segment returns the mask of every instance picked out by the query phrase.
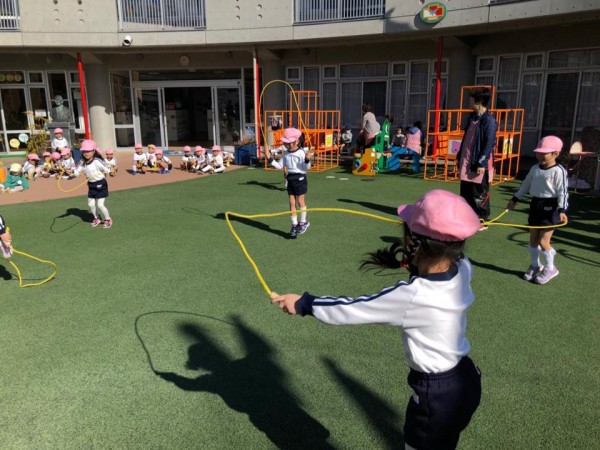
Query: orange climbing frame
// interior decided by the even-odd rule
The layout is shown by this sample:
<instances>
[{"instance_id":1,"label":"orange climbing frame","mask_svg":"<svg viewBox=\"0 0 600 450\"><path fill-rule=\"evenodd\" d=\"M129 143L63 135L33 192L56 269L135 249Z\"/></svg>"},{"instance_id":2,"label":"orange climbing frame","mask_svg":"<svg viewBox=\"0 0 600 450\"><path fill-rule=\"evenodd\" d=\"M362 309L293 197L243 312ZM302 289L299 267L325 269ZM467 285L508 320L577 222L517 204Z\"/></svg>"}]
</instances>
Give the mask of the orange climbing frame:
<instances>
[{"instance_id":1,"label":"orange climbing frame","mask_svg":"<svg viewBox=\"0 0 600 450\"><path fill-rule=\"evenodd\" d=\"M318 105L318 93L314 91L289 91L289 110L264 110L264 123L267 127L266 134L266 143L275 156L278 152L273 150L281 148L283 144L281 140L284 128L293 127L297 128L305 134L305 145L313 155L310 171L315 172L321 172L339 166L339 151L338 138L340 134L340 110L319 110ZM266 160L265 169L271 169Z\"/></svg>"},{"instance_id":2,"label":"orange climbing frame","mask_svg":"<svg viewBox=\"0 0 600 450\"><path fill-rule=\"evenodd\" d=\"M457 181L459 177L456 156L459 150L464 133L463 129L466 124L471 111L468 107L468 93L474 88L489 88L491 92L491 102L489 111L496 119L498 126L493 154L494 168L494 177L491 184L495 185L515 178L518 171L523 130L525 109L494 109L494 86L462 86L461 90L460 109L428 110L426 143L436 143L437 148L427 145L425 151L424 179L448 181ZM434 129L436 115L439 119L439 123L444 125L438 130Z\"/></svg>"}]
</instances>

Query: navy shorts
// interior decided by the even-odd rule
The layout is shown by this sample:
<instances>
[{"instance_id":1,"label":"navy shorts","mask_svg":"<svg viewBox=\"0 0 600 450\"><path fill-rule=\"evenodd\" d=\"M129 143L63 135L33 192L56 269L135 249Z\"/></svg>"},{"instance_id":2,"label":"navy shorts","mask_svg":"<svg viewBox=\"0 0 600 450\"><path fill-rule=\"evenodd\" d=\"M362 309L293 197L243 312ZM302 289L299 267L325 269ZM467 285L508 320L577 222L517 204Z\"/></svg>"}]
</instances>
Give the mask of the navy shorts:
<instances>
[{"instance_id":1,"label":"navy shorts","mask_svg":"<svg viewBox=\"0 0 600 450\"><path fill-rule=\"evenodd\" d=\"M106 179L103 179L98 181L92 182L88 182L88 198L100 199L101 198L107 198L109 194L108 189L108 185Z\"/></svg>"},{"instance_id":2,"label":"navy shorts","mask_svg":"<svg viewBox=\"0 0 600 450\"><path fill-rule=\"evenodd\" d=\"M481 374L470 358L464 356L454 368L444 372L432 374L418 372L412 369L408 376L408 382L414 393L408 404L404 429L405 441L408 445L421 450L432 449L438 450L455 449L461 432L469 423L480 402L481 394Z\"/></svg>"},{"instance_id":3,"label":"navy shorts","mask_svg":"<svg viewBox=\"0 0 600 450\"><path fill-rule=\"evenodd\" d=\"M559 223L558 198L545 198L533 197L530 204L530 208L528 220L528 224L533 226L548 225L555 225Z\"/></svg>"},{"instance_id":4,"label":"navy shorts","mask_svg":"<svg viewBox=\"0 0 600 450\"><path fill-rule=\"evenodd\" d=\"M291 173L287 175L287 191L289 195L299 196L307 193L308 184L307 181L307 175L305 174Z\"/></svg>"}]
</instances>

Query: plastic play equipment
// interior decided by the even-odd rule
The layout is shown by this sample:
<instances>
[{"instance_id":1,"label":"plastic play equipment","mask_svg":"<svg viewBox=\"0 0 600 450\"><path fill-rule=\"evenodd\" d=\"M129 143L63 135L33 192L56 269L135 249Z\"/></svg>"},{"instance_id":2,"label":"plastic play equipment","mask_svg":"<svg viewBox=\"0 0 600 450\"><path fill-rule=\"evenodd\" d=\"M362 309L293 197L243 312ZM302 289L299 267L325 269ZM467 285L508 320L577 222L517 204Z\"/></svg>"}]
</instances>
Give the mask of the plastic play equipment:
<instances>
[{"instance_id":1,"label":"plastic play equipment","mask_svg":"<svg viewBox=\"0 0 600 450\"><path fill-rule=\"evenodd\" d=\"M524 116L525 110L521 108L511 109L499 109L494 107L494 86L461 86L460 109L429 110L427 117L427 128L426 143L432 143L431 147L427 145L424 152L425 161L424 172L424 179L432 180L455 181L459 179L457 156L464 133L464 128L471 110L467 108L470 90L477 88L488 88L491 92L491 101L489 111L495 117L498 124L498 130L496 136L496 144L493 152L494 172L493 185L514 179L518 171L523 130ZM434 127L435 123L441 124L437 131Z\"/></svg>"},{"instance_id":2,"label":"plastic play equipment","mask_svg":"<svg viewBox=\"0 0 600 450\"><path fill-rule=\"evenodd\" d=\"M318 105L318 93L314 91L295 91L291 90L289 94L289 110L264 110L264 123L268 125L266 136L266 143L276 158L278 150L282 145L281 137L285 128L294 127L304 133L305 140L304 145L314 154L310 172L320 172L334 168L339 165L339 147L337 138L340 134L340 119L341 115L339 110L319 110ZM265 159L265 169L272 170L267 161Z\"/></svg>"},{"instance_id":3,"label":"plastic play equipment","mask_svg":"<svg viewBox=\"0 0 600 450\"><path fill-rule=\"evenodd\" d=\"M393 164L390 158L389 148L391 123L386 119L383 123L380 131L375 137L372 147L365 149L364 154L359 153L355 153L353 164L353 174L363 176L374 176L379 172L386 172L390 170L398 169L399 163Z\"/></svg>"}]
</instances>

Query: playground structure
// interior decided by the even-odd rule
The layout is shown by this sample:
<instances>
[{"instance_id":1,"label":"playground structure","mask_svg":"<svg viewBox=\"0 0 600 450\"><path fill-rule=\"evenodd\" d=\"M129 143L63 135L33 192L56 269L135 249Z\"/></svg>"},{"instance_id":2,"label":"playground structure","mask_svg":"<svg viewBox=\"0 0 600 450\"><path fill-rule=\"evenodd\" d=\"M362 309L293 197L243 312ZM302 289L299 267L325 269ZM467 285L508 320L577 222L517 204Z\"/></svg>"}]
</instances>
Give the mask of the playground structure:
<instances>
[{"instance_id":1,"label":"playground structure","mask_svg":"<svg viewBox=\"0 0 600 450\"><path fill-rule=\"evenodd\" d=\"M264 123L270 126L266 133L266 142L275 158L282 153L278 151L283 145L281 139L285 128L294 127L300 130L304 135L304 146L309 148L309 152L313 154L310 171L319 173L339 166L339 148L338 141L340 133L340 125L341 115L339 110L318 110L318 93L314 91L293 91L289 92L289 110L264 110ZM265 169L272 169L268 164L265 159Z\"/></svg>"},{"instance_id":2,"label":"playground structure","mask_svg":"<svg viewBox=\"0 0 600 450\"><path fill-rule=\"evenodd\" d=\"M375 137L372 147L364 149L364 153L354 153L353 174L361 176L374 176L380 172L386 172L391 169L388 167L389 159L388 161L389 153L388 152L390 144L390 122L386 119L382 125L380 131Z\"/></svg>"},{"instance_id":3,"label":"playground structure","mask_svg":"<svg viewBox=\"0 0 600 450\"><path fill-rule=\"evenodd\" d=\"M459 179L457 155L464 134L463 130L471 110L465 107L465 101L468 101L470 90L477 88L488 88L491 92L491 102L489 111L496 119L498 126L493 154L494 176L491 184L495 185L515 178L518 171L522 139L524 116L525 109L500 109L494 108L494 86L461 86L460 109L429 110L427 116L427 131L426 140L427 144L424 153L424 179L453 182Z\"/></svg>"}]
</instances>

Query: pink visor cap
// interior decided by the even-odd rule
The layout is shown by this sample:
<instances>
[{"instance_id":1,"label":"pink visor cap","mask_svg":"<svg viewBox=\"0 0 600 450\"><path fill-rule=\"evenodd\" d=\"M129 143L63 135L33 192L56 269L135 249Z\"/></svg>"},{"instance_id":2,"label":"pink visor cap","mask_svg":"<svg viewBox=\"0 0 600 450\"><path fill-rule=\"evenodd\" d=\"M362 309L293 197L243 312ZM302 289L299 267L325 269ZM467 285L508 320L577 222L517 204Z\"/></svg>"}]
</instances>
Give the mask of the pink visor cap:
<instances>
[{"instance_id":1,"label":"pink visor cap","mask_svg":"<svg viewBox=\"0 0 600 450\"><path fill-rule=\"evenodd\" d=\"M561 152L563 145L563 143L561 139L555 136L546 136L540 140L536 149L534 149L534 152L541 153L546 153Z\"/></svg>"},{"instance_id":2,"label":"pink visor cap","mask_svg":"<svg viewBox=\"0 0 600 450\"><path fill-rule=\"evenodd\" d=\"M61 128L55 128L54 133L55 134L60 134L58 133L62 134L63 133L63 129Z\"/></svg>"},{"instance_id":3,"label":"pink visor cap","mask_svg":"<svg viewBox=\"0 0 600 450\"><path fill-rule=\"evenodd\" d=\"M95 141L87 139L88 140L84 140L81 144L80 150L83 152L88 151L92 151L96 150L97 146Z\"/></svg>"},{"instance_id":4,"label":"pink visor cap","mask_svg":"<svg viewBox=\"0 0 600 450\"><path fill-rule=\"evenodd\" d=\"M283 143L292 143L298 141L298 140L302 134L303 133L299 130L295 128L286 128L281 139Z\"/></svg>"},{"instance_id":5,"label":"pink visor cap","mask_svg":"<svg viewBox=\"0 0 600 450\"><path fill-rule=\"evenodd\" d=\"M479 218L465 200L460 196L445 190L432 190L420 198L412 205L399 205L398 214L412 231L423 236L441 241L450 242L462 241L476 233L481 226Z\"/></svg>"}]
</instances>

